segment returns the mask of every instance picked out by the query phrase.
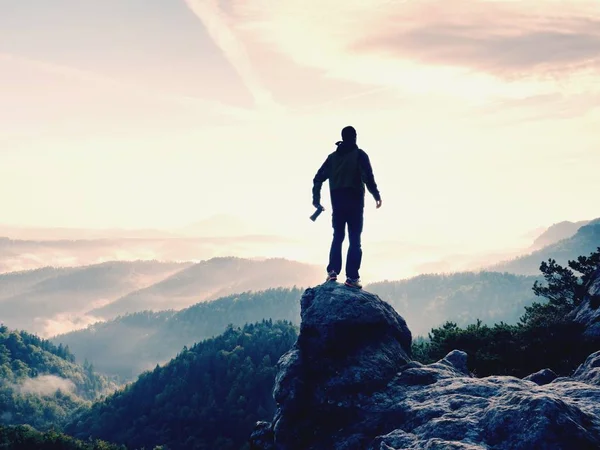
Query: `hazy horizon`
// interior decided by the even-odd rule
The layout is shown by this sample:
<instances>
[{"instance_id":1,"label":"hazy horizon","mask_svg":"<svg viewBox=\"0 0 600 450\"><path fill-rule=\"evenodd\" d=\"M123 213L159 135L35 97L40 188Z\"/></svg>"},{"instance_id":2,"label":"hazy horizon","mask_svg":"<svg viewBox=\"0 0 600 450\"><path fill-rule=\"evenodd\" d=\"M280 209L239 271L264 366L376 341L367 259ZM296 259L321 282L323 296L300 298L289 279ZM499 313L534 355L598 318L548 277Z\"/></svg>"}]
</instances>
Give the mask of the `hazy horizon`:
<instances>
[{"instance_id":1,"label":"hazy horizon","mask_svg":"<svg viewBox=\"0 0 600 450\"><path fill-rule=\"evenodd\" d=\"M219 257L262 258L284 258L318 266L325 266L330 238L330 218L325 214L314 224L306 218L305 236L297 236L284 229L278 234L267 234L268 226L263 229L259 223L246 221L235 215L219 214L180 227L167 229L102 229L91 229L23 227L0 224L0 236L22 242L20 248L17 241L9 248L13 253L0 258L0 273L35 269L46 266L73 267L116 261L151 260L197 262ZM501 242L490 233L486 243L454 243L434 242L426 243L410 242L400 239L380 239L367 231L364 238L363 278L368 282L404 279L427 273L448 273L484 269L489 266L534 251L533 242L553 223L512 236L511 245Z\"/></svg>"},{"instance_id":2,"label":"hazy horizon","mask_svg":"<svg viewBox=\"0 0 600 450\"><path fill-rule=\"evenodd\" d=\"M472 251L518 247L521 233L568 219L574 221L600 216L594 197L598 191L600 90L596 81L600 64L600 12L595 1L549 2L538 1L372 2L365 4L335 0L314 3L283 0L273 4L259 0L185 0L166 2L57 0L50 3L0 1L0 195L2 206L0 222L39 227L173 229L216 214L230 214L258 224L267 234L292 236L304 245L327 243L331 229L327 213L315 224L310 223L312 178L346 124L357 127L359 144L369 153L384 203L376 212L372 198L367 199L364 242L391 241ZM329 207L327 186L322 197Z\"/></svg>"}]
</instances>

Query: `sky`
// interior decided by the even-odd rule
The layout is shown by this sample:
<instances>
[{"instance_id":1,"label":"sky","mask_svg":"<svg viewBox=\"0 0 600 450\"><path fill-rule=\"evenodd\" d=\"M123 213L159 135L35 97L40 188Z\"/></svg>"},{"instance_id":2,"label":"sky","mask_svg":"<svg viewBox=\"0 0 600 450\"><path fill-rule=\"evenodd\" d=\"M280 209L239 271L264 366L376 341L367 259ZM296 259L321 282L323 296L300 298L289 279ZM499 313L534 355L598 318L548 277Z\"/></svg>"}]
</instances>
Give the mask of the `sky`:
<instances>
[{"instance_id":1,"label":"sky","mask_svg":"<svg viewBox=\"0 0 600 450\"><path fill-rule=\"evenodd\" d=\"M91 228L177 228L219 214L233 215L267 234L284 234L310 246L330 239L330 216L310 223L312 178L347 124L358 129L358 144L369 154L384 203L378 211L369 197L365 213L365 241L391 251L437 246L449 252L478 252L517 247L529 231L561 221L600 217L600 176L600 3L596 0L421 0L85 0L0 0L0 223L27 226ZM324 185L324 206L328 208L328 190Z\"/></svg>"}]
</instances>

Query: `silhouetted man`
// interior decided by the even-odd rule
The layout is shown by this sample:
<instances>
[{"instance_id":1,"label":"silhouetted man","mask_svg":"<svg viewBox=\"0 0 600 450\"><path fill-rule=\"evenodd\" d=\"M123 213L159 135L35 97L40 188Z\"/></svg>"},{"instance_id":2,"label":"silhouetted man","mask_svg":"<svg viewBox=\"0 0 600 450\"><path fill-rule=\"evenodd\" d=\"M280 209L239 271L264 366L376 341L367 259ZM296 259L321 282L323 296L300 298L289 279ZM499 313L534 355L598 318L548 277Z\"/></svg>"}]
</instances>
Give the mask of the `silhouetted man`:
<instances>
[{"instance_id":1,"label":"silhouetted man","mask_svg":"<svg viewBox=\"0 0 600 450\"><path fill-rule=\"evenodd\" d=\"M346 224L348 228L349 245L346 263L346 285L361 289L359 272L362 258L361 239L363 224L365 185L376 201L377 208L381 207L382 201L376 184L368 155L356 145L357 133L353 127L349 126L342 130L342 141L336 143L338 149L329 155L314 177L313 184L313 205L317 208L321 207L320 202L321 185L329 178L332 211L333 238L329 258L327 281L336 281L342 267L342 245L345 238Z\"/></svg>"}]
</instances>

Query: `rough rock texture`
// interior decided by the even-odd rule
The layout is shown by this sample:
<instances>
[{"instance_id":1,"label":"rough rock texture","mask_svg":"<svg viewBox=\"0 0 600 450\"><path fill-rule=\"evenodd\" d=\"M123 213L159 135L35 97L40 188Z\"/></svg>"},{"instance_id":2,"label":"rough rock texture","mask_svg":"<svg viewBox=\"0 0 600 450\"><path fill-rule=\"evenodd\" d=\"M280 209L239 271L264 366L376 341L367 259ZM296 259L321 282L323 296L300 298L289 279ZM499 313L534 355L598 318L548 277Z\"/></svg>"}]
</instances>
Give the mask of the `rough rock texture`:
<instances>
[{"instance_id":1,"label":"rough rock texture","mask_svg":"<svg viewBox=\"0 0 600 450\"><path fill-rule=\"evenodd\" d=\"M558 377L556 373L550 369L543 369L539 371L528 376L524 378L524 380L531 381L539 385L545 385L553 381Z\"/></svg>"},{"instance_id":2,"label":"rough rock texture","mask_svg":"<svg viewBox=\"0 0 600 450\"><path fill-rule=\"evenodd\" d=\"M584 336L591 339L600 341L600 269L598 269L591 278L586 288L587 294L582 303L572 314L575 321L585 326Z\"/></svg>"},{"instance_id":3,"label":"rough rock texture","mask_svg":"<svg viewBox=\"0 0 600 450\"><path fill-rule=\"evenodd\" d=\"M307 290L302 300L302 326L296 347L282 357L274 394L279 408L272 424L259 423L251 439L251 448L263 450L285 450L496 449L600 449L600 351L591 355L570 378L558 378L548 383L548 372L542 372L529 377L541 383L504 376L495 376L479 379L470 377L466 364L467 354L455 350L436 363L425 365L409 360L410 334L403 320L386 304L373 295L337 285L329 285Z\"/></svg>"},{"instance_id":4,"label":"rough rock texture","mask_svg":"<svg viewBox=\"0 0 600 450\"><path fill-rule=\"evenodd\" d=\"M274 396L279 408L273 423L274 438L278 449L301 449L320 448L324 445L331 445L338 440L337 435L346 436L360 423L365 421L365 413L362 403L368 395L384 388L402 366L409 362L412 338L406 323L391 306L372 294L336 283L328 283L317 288L306 290L301 300L301 319L300 333L295 347L281 358L274 391ZM364 423L361 427L371 427L370 423Z\"/></svg>"}]
</instances>

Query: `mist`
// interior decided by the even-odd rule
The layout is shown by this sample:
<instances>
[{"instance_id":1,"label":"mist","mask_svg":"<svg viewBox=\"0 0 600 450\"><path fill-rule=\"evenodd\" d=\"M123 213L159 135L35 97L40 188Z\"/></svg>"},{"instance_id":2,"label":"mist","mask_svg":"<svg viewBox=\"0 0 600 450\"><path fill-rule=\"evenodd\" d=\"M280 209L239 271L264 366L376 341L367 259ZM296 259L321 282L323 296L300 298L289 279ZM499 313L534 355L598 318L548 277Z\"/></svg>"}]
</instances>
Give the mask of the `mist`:
<instances>
[{"instance_id":1,"label":"mist","mask_svg":"<svg viewBox=\"0 0 600 450\"><path fill-rule=\"evenodd\" d=\"M34 378L28 378L20 384L15 387L22 394L30 394L44 396L50 396L54 394L58 391L65 393L74 393L76 387L74 383L70 380L51 375L44 375Z\"/></svg>"}]
</instances>

